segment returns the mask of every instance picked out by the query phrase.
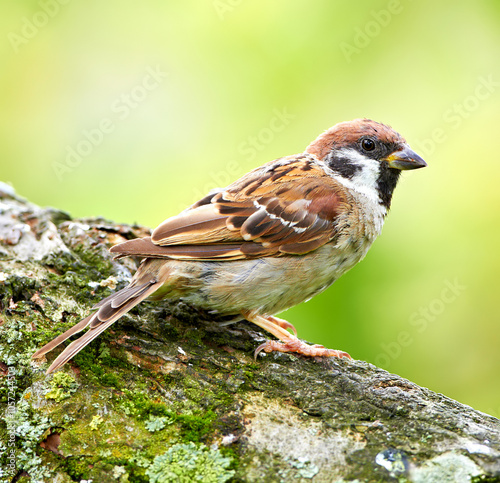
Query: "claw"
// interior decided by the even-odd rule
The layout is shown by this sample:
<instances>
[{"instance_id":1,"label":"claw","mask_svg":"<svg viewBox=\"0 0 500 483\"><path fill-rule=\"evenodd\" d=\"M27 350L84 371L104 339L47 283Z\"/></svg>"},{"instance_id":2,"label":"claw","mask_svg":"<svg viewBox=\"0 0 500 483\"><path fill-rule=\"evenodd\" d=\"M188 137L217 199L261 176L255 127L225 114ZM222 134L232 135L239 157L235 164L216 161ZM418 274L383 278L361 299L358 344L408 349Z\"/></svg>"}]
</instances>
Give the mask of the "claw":
<instances>
[{"instance_id":1,"label":"claw","mask_svg":"<svg viewBox=\"0 0 500 483\"><path fill-rule=\"evenodd\" d=\"M266 342L262 344L257 347L254 353L254 360L256 361L259 354L263 349L266 353L267 352L265 349L267 345L270 341L266 341Z\"/></svg>"},{"instance_id":2,"label":"claw","mask_svg":"<svg viewBox=\"0 0 500 483\"><path fill-rule=\"evenodd\" d=\"M245 318L277 337L280 341L269 340L262 344L255 350L254 354L255 360L259 353L263 350L268 353L275 351L287 353L294 352L311 357L332 357L353 359L350 355L343 351L328 349L321 345L310 345L300 340L285 330L291 328L296 334L296 330L291 323L273 316L263 316L251 311L245 311L241 313Z\"/></svg>"},{"instance_id":3,"label":"claw","mask_svg":"<svg viewBox=\"0 0 500 483\"><path fill-rule=\"evenodd\" d=\"M269 316L268 320L274 323L280 327L286 329L284 330L288 330L291 329L294 333L295 336L297 336L297 331L294 325L283 319L278 318L273 316Z\"/></svg>"}]
</instances>

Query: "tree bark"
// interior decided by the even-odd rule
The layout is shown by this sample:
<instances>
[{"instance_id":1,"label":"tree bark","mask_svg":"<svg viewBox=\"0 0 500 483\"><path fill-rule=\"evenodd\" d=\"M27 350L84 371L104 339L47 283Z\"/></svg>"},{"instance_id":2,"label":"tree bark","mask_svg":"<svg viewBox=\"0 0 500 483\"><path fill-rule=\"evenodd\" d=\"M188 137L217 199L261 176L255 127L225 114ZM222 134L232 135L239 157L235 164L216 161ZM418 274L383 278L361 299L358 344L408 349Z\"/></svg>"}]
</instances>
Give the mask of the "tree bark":
<instances>
[{"instance_id":1,"label":"tree bark","mask_svg":"<svg viewBox=\"0 0 500 483\"><path fill-rule=\"evenodd\" d=\"M2 421L0 481L92 482L205 481L285 482L384 481L441 482L500 481L500 420L362 361L314 360L279 353L252 358L254 349L268 337L251 324L243 323L222 327L205 314L179 303L145 302L125 316L54 375L45 375L47 361L32 362L33 351L83 318L96 302L127 284L138 262L130 259L113 261L107 249L119 241L149 234L147 228L117 224L103 219L74 220L58 209L43 209L18 197L10 186L0 183L0 356ZM59 348L46 356L49 362L60 352Z\"/></svg>"}]
</instances>

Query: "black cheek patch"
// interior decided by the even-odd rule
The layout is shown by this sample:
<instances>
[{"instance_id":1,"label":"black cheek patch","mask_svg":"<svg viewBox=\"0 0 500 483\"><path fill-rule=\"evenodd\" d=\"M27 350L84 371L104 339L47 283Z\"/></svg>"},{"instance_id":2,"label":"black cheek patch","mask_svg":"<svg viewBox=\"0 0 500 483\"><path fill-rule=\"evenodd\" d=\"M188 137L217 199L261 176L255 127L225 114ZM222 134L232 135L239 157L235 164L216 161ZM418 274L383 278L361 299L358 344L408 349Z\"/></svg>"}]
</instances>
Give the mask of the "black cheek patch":
<instances>
[{"instance_id":1,"label":"black cheek patch","mask_svg":"<svg viewBox=\"0 0 500 483\"><path fill-rule=\"evenodd\" d=\"M356 174L362 170L362 166L353 163L351 159L347 157L341 156L333 156L328 159L327 164L332 170L339 174L343 177L347 179L352 179Z\"/></svg>"}]
</instances>

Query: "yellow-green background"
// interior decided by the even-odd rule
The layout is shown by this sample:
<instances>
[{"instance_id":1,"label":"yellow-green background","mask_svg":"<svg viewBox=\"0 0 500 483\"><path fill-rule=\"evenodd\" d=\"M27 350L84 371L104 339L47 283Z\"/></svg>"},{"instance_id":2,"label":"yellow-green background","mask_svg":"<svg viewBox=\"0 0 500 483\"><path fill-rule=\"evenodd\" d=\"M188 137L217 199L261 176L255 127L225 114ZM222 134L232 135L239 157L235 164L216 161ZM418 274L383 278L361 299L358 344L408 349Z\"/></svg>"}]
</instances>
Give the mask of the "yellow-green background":
<instances>
[{"instance_id":1,"label":"yellow-green background","mask_svg":"<svg viewBox=\"0 0 500 483\"><path fill-rule=\"evenodd\" d=\"M254 167L277 157L302 151L320 132L336 122L366 116L393 125L428 162L428 169L403 174L383 234L368 254L367 259L320 296L286 313L304 338L352 353L353 357L377 363L391 371L489 413L500 416L499 241L500 4L497 0L472 2L391 0L342 2L329 0L300 1L282 0L153 1L131 2L117 1L45 0L37 1L3 1L0 7L0 179L11 182L20 194L41 205L53 205L79 217L99 215L118 221L153 226L192 202L208 189L232 180ZM107 117L114 126L80 163L58 177L53 163L65 163L68 146L74 148ZM123 120L112 108L124 93L138 92L149 67L168 74ZM290 114L284 129L268 131L277 110ZM245 151L243 144L259 134L265 141L253 153ZM417 311L429 310L437 315L425 327ZM449 283L461 286L454 297L443 291ZM490 90L480 87L482 79L490 83ZM438 128L436 145L428 143ZM453 113L464 105L464 115Z\"/></svg>"}]
</instances>

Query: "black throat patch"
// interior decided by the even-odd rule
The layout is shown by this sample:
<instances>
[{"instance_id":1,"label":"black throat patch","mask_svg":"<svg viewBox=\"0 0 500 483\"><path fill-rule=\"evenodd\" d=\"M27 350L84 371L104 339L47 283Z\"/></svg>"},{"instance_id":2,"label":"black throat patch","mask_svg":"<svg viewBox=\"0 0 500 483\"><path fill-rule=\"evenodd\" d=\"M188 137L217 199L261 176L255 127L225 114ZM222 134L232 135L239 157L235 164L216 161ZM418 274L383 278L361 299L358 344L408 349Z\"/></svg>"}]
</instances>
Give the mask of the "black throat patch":
<instances>
[{"instance_id":1,"label":"black throat patch","mask_svg":"<svg viewBox=\"0 0 500 483\"><path fill-rule=\"evenodd\" d=\"M381 165L380 173L377 182L377 187L381 204L385 206L388 210L390 207L393 193L400 176L401 172L399 169L390 168L384 161Z\"/></svg>"}]
</instances>

